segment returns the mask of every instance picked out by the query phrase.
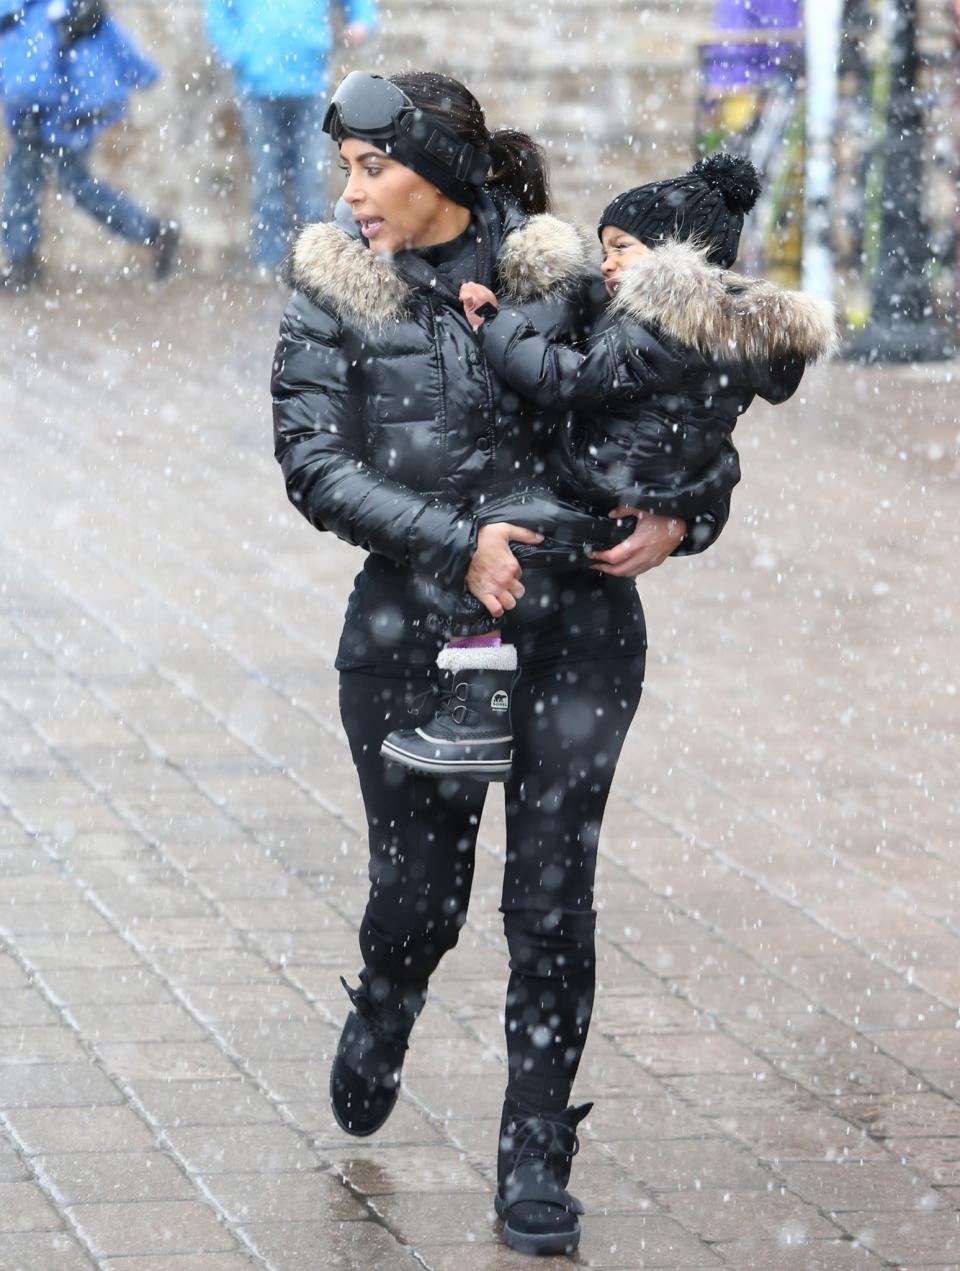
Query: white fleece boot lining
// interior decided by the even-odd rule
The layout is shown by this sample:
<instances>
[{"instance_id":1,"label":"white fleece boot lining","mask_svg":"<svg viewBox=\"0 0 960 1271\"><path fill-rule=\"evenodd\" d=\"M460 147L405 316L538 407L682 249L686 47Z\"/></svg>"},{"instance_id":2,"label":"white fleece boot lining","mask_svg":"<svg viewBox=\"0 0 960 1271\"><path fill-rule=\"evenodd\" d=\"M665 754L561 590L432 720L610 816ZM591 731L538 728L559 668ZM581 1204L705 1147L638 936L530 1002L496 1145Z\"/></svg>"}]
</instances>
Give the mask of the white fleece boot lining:
<instances>
[{"instance_id":1,"label":"white fleece boot lining","mask_svg":"<svg viewBox=\"0 0 960 1271\"><path fill-rule=\"evenodd\" d=\"M482 669L512 671L517 669L518 664L516 647L510 644L505 644L498 647L445 647L437 655L437 665L441 670L457 671L467 669Z\"/></svg>"}]
</instances>

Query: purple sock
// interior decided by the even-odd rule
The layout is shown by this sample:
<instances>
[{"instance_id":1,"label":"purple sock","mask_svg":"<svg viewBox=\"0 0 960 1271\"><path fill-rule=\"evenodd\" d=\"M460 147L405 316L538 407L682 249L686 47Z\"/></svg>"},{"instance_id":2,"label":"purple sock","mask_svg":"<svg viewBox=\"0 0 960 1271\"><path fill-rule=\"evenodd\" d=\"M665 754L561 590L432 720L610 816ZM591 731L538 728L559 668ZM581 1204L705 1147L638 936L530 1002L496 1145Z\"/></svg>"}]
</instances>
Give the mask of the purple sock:
<instances>
[{"instance_id":1,"label":"purple sock","mask_svg":"<svg viewBox=\"0 0 960 1271\"><path fill-rule=\"evenodd\" d=\"M447 648L487 648L500 647L502 642L499 635L480 635L476 636L468 636L452 637L447 643Z\"/></svg>"}]
</instances>

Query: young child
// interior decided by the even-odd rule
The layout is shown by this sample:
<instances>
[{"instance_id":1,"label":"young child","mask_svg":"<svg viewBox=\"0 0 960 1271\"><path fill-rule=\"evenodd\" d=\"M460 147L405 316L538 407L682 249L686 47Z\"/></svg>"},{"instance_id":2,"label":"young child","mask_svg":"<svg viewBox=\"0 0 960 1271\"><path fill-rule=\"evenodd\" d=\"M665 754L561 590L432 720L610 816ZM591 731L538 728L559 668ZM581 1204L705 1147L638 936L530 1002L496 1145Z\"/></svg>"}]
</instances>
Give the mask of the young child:
<instances>
[{"instance_id":1,"label":"young child","mask_svg":"<svg viewBox=\"0 0 960 1271\"><path fill-rule=\"evenodd\" d=\"M545 406L573 408L573 422L562 435L560 496L528 495L529 517L513 505L483 515L541 530L549 537L545 548L518 545L516 553L523 564L590 565L590 521L607 514L626 517L639 510L681 518L689 528L678 555L702 550L721 529L740 470L731 435L737 420L757 395L776 405L795 393L807 363L829 355L835 344L835 316L829 304L767 282L731 274L743 224L761 189L757 173L746 158L721 154L700 161L684 176L643 186L617 196L601 215L602 274L610 299L584 352L546 340L519 308L500 309L493 293L477 284L465 284L460 296L490 366L519 392ZM476 621L481 602L469 596L454 610L453 637L438 656L441 702L433 718L421 728L392 731L382 744L382 755L415 771L506 780L513 755L508 705L517 665L516 648L502 643L496 621ZM634 526L625 520L620 538Z\"/></svg>"}]
</instances>

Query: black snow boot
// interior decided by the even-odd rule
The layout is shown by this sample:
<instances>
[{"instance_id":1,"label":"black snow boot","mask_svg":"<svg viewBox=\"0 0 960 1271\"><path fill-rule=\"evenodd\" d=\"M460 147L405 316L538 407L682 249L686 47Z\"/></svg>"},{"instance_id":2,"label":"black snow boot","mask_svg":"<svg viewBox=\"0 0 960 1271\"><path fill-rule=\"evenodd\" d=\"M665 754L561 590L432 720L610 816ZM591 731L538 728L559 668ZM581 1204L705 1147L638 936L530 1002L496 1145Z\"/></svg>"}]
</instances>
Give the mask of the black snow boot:
<instances>
[{"instance_id":1,"label":"black snow boot","mask_svg":"<svg viewBox=\"0 0 960 1271\"><path fill-rule=\"evenodd\" d=\"M503 1236L506 1243L517 1252L533 1255L570 1254L578 1247L581 1234L579 1215L583 1213L583 1205L566 1190L573 1157L580 1150L576 1127L594 1105L589 1103L544 1116L525 1116L515 1112L505 1103L502 1116L498 1157L498 1187L495 1199L495 1211L503 1221Z\"/></svg>"},{"instance_id":2,"label":"black snow boot","mask_svg":"<svg viewBox=\"0 0 960 1271\"><path fill-rule=\"evenodd\" d=\"M179 223L174 220L162 220L149 242L153 255L154 277L156 281L163 281L168 277L179 263L179 246L181 234Z\"/></svg>"},{"instance_id":3,"label":"black snow boot","mask_svg":"<svg viewBox=\"0 0 960 1271\"><path fill-rule=\"evenodd\" d=\"M491 648L447 647L437 657L440 681L439 704L433 718L419 728L395 730L384 739L380 752L384 757L411 770L435 776L464 775L487 781L506 781L511 771L513 744L510 710L517 665L516 648L510 644Z\"/></svg>"},{"instance_id":4,"label":"black snow boot","mask_svg":"<svg viewBox=\"0 0 960 1271\"><path fill-rule=\"evenodd\" d=\"M387 1022L387 1014L375 1005L364 988L354 989L341 977L341 981L354 1007L348 1016L340 1038L331 1071L330 1095L333 1114L338 1124L346 1133L360 1137L372 1135L387 1121L397 1101L410 1027Z\"/></svg>"}]
</instances>

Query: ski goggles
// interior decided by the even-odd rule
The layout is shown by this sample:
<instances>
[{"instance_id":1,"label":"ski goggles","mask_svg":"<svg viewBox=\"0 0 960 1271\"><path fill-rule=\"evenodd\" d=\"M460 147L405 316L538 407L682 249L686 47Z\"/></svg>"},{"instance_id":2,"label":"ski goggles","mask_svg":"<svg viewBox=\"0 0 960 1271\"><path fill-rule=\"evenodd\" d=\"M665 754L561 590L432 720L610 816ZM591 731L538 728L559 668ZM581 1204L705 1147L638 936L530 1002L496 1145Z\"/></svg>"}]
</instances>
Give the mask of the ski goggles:
<instances>
[{"instance_id":1,"label":"ski goggles","mask_svg":"<svg viewBox=\"0 0 960 1271\"><path fill-rule=\"evenodd\" d=\"M400 88L379 76L359 70L348 74L337 88L324 116L322 128L338 145L348 136L378 144L387 141L391 154L443 188L451 182L477 188L483 185L492 163L489 153L466 142L442 121L418 108Z\"/></svg>"}]
</instances>

